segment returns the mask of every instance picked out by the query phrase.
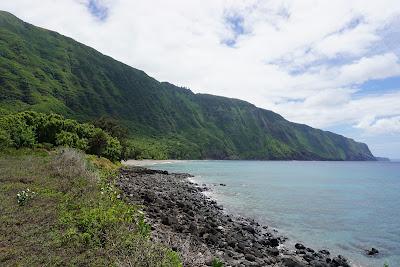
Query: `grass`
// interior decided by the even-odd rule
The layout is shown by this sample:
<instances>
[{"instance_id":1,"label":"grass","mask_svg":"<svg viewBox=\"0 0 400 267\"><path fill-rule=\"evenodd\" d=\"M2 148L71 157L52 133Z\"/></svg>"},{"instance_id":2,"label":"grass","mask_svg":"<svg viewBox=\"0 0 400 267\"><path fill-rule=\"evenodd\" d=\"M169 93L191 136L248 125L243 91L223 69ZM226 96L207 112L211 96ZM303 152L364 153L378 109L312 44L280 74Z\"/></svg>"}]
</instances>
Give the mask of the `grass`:
<instances>
[{"instance_id":1,"label":"grass","mask_svg":"<svg viewBox=\"0 0 400 267\"><path fill-rule=\"evenodd\" d=\"M0 266L24 266L28 265L39 266L181 266L179 256L167 247L149 240L150 227L144 220L143 214L137 206L127 204L122 200L114 185L115 172L118 166L105 159L85 155L71 149L50 152L43 150L10 150L0 155L0 214ZM28 188L35 192L35 196L21 206L17 203L17 194Z\"/></svg>"}]
</instances>

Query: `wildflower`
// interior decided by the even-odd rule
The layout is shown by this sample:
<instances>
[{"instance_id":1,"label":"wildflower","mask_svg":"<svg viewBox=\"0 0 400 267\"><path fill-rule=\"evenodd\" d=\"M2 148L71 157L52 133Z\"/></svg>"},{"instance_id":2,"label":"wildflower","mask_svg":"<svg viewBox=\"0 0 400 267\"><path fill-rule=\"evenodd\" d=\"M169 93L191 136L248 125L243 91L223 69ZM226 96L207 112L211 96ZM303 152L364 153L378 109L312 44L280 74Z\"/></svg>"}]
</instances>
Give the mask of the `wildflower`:
<instances>
[{"instance_id":1,"label":"wildflower","mask_svg":"<svg viewBox=\"0 0 400 267\"><path fill-rule=\"evenodd\" d=\"M20 206L24 206L28 201L34 197L35 194L36 196L36 192L32 191L28 188L25 190L20 191L22 192L17 193L17 202Z\"/></svg>"}]
</instances>

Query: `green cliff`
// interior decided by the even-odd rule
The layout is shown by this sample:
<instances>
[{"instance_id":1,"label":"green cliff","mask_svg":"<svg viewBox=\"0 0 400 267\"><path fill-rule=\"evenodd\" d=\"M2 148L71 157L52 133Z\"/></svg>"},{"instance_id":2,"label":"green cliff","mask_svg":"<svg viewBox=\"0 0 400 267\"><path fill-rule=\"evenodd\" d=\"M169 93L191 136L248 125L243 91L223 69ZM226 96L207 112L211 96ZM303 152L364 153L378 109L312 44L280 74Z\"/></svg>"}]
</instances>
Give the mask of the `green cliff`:
<instances>
[{"instance_id":1,"label":"green cliff","mask_svg":"<svg viewBox=\"0 0 400 267\"><path fill-rule=\"evenodd\" d=\"M141 71L119 62L69 38L24 22L6 12L0 12L0 114L26 110L57 113L82 121L92 121L102 116L113 117L129 129L129 139L144 146L158 147L163 154L159 157L179 158L252 159L342 160L375 160L367 145L333 133L290 122L274 112L262 109L244 101L205 94L195 94L187 89L153 79Z\"/></svg>"}]
</instances>

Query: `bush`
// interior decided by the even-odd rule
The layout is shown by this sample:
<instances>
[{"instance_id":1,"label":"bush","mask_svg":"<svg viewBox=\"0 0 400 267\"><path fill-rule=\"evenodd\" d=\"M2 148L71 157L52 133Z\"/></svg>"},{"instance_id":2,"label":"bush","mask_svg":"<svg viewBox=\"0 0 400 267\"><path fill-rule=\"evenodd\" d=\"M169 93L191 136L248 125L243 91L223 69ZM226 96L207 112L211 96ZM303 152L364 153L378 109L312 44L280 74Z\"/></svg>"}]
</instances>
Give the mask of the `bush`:
<instances>
[{"instance_id":1,"label":"bush","mask_svg":"<svg viewBox=\"0 0 400 267\"><path fill-rule=\"evenodd\" d=\"M3 144L2 146L6 145L11 146L18 148L25 147L32 147L36 142L34 128L26 124L26 123L23 119L19 117L15 117L11 114L0 119L0 133Z\"/></svg>"},{"instance_id":2,"label":"bush","mask_svg":"<svg viewBox=\"0 0 400 267\"><path fill-rule=\"evenodd\" d=\"M20 124L19 123L11 127L11 131L10 133L13 143L13 144L16 148L27 147L33 147L36 142L35 138L35 134L32 127L27 127L26 125Z\"/></svg>"},{"instance_id":3,"label":"bush","mask_svg":"<svg viewBox=\"0 0 400 267\"><path fill-rule=\"evenodd\" d=\"M76 133L64 131L59 132L61 133L56 134L56 145L67 147L75 148L79 149L83 151L87 150L88 146L88 143L86 139L81 139Z\"/></svg>"},{"instance_id":4,"label":"bush","mask_svg":"<svg viewBox=\"0 0 400 267\"><path fill-rule=\"evenodd\" d=\"M98 180L93 172L89 172L87 168L87 163L84 154L81 152L71 148L63 148L58 150L51 164L52 169L55 176L64 178L68 178L72 179L78 177L83 177L88 178L92 180Z\"/></svg>"},{"instance_id":5,"label":"bush","mask_svg":"<svg viewBox=\"0 0 400 267\"><path fill-rule=\"evenodd\" d=\"M69 231L66 237L68 241L75 240L78 245L82 244L86 246L88 245L92 246L105 247L107 233L111 231L121 224L132 223L134 219L134 215L136 214L135 210L132 206L128 206L121 201L106 201L102 201L93 207L82 207L76 210L67 210L63 216L62 221L65 224L70 226Z\"/></svg>"},{"instance_id":6,"label":"bush","mask_svg":"<svg viewBox=\"0 0 400 267\"><path fill-rule=\"evenodd\" d=\"M222 267L224 266L223 262L216 258L212 261L212 267Z\"/></svg>"},{"instance_id":7,"label":"bush","mask_svg":"<svg viewBox=\"0 0 400 267\"><path fill-rule=\"evenodd\" d=\"M114 161L120 160L122 148L120 142L100 128L96 128L92 125L88 124L81 124L74 120L66 119L60 115L56 114L46 114L28 111L3 116L0 120L0 148L11 147L19 148L24 147L31 147L38 143L41 144L48 144L67 147L76 148L86 152L92 153L99 156L103 156Z\"/></svg>"},{"instance_id":8,"label":"bush","mask_svg":"<svg viewBox=\"0 0 400 267\"><path fill-rule=\"evenodd\" d=\"M96 129L89 140L89 152L98 156L104 155L103 154L107 145L108 137L106 133L100 129Z\"/></svg>"},{"instance_id":9,"label":"bush","mask_svg":"<svg viewBox=\"0 0 400 267\"><path fill-rule=\"evenodd\" d=\"M118 140L115 138L108 136L106 146L104 151L102 155L103 156L113 161L116 161L120 159L121 155L121 150L122 148Z\"/></svg>"},{"instance_id":10,"label":"bush","mask_svg":"<svg viewBox=\"0 0 400 267\"><path fill-rule=\"evenodd\" d=\"M27 189L22 191L18 193L17 194L17 203L20 205L18 206L23 206L27 204L36 194L33 190L32 192L28 187Z\"/></svg>"},{"instance_id":11,"label":"bush","mask_svg":"<svg viewBox=\"0 0 400 267\"><path fill-rule=\"evenodd\" d=\"M13 143L9 133L5 130L4 129L0 129L0 149L5 149L3 148L11 147Z\"/></svg>"}]
</instances>

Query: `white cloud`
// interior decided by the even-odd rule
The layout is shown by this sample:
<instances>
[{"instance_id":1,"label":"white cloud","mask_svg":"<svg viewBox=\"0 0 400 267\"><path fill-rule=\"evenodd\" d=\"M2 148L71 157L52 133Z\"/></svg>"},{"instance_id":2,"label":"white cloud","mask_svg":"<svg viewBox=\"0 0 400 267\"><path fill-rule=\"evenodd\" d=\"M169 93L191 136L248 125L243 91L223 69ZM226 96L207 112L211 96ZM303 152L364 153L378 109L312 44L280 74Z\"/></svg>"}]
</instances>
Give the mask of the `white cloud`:
<instances>
[{"instance_id":1,"label":"white cloud","mask_svg":"<svg viewBox=\"0 0 400 267\"><path fill-rule=\"evenodd\" d=\"M394 128L389 127L384 131L375 131L371 129L375 122L386 117L392 117L400 114L400 92L390 93L379 95L371 95L356 99L352 99L348 89L332 90L334 89L319 93L303 102L290 102L276 106L280 113L288 113L289 116L295 118L295 121L306 123L319 127L331 127L337 125L351 124L363 130L369 134L392 133Z\"/></svg>"},{"instance_id":2,"label":"white cloud","mask_svg":"<svg viewBox=\"0 0 400 267\"><path fill-rule=\"evenodd\" d=\"M261 107L274 110L291 120L306 123L316 127L324 127L346 123L368 130L359 123L371 117L378 128L381 118L391 118L400 114L398 108L400 101L399 88L392 93L375 91L373 95L364 95L359 85L369 80L400 76L399 52L397 43L391 44L389 40L399 40L399 31L394 30L400 28L400 6L397 0L342 0L330 1L304 0L300 1L286 0L191 0L151 0L147 1L131 0L96 0L103 6L108 8L108 17L102 21L90 14L87 6L88 0L14 0L0 2L0 9L9 11L31 23L60 32L134 67L141 69L157 79L188 87L195 91L240 98L251 102ZM234 15L243 18L241 25L244 31L236 34L226 20L227 15ZM234 38L234 47L228 47L224 41Z\"/></svg>"},{"instance_id":3,"label":"white cloud","mask_svg":"<svg viewBox=\"0 0 400 267\"><path fill-rule=\"evenodd\" d=\"M369 133L374 134L383 134L387 133L394 134L399 134L400 132L400 116L394 116L394 117L375 119L377 120L369 120L371 121L364 120L357 124L357 127L366 131Z\"/></svg>"},{"instance_id":4,"label":"white cloud","mask_svg":"<svg viewBox=\"0 0 400 267\"><path fill-rule=\"evenodd\" d=\"M394 76L400 75L400 66L398 57L392 53L388 53L381 55L376 55L368 58L364 57L359 60L353 64L343 66L340 70L339 80L343 83L351 84L352 83L361 83L369 80L378 79L382 79Z\"/></svg>"},{"instance_id":5,"label":"white cloud","mask_svg":"<svg viewBox=\"0 0 400 267\"><path fill-rule=\"evenodd\" d=\"M323 56L330 58L334 57L340 54L355 56L361 55L367 52L370 47L381 38L376 34L375 29L371 28L371 25L366 24L362 23L352 29L346 30L340 33L335 33L328 36L316 44L313 49L316 53L320 53L322 57Z\"/></svg>"}]
</instances>

